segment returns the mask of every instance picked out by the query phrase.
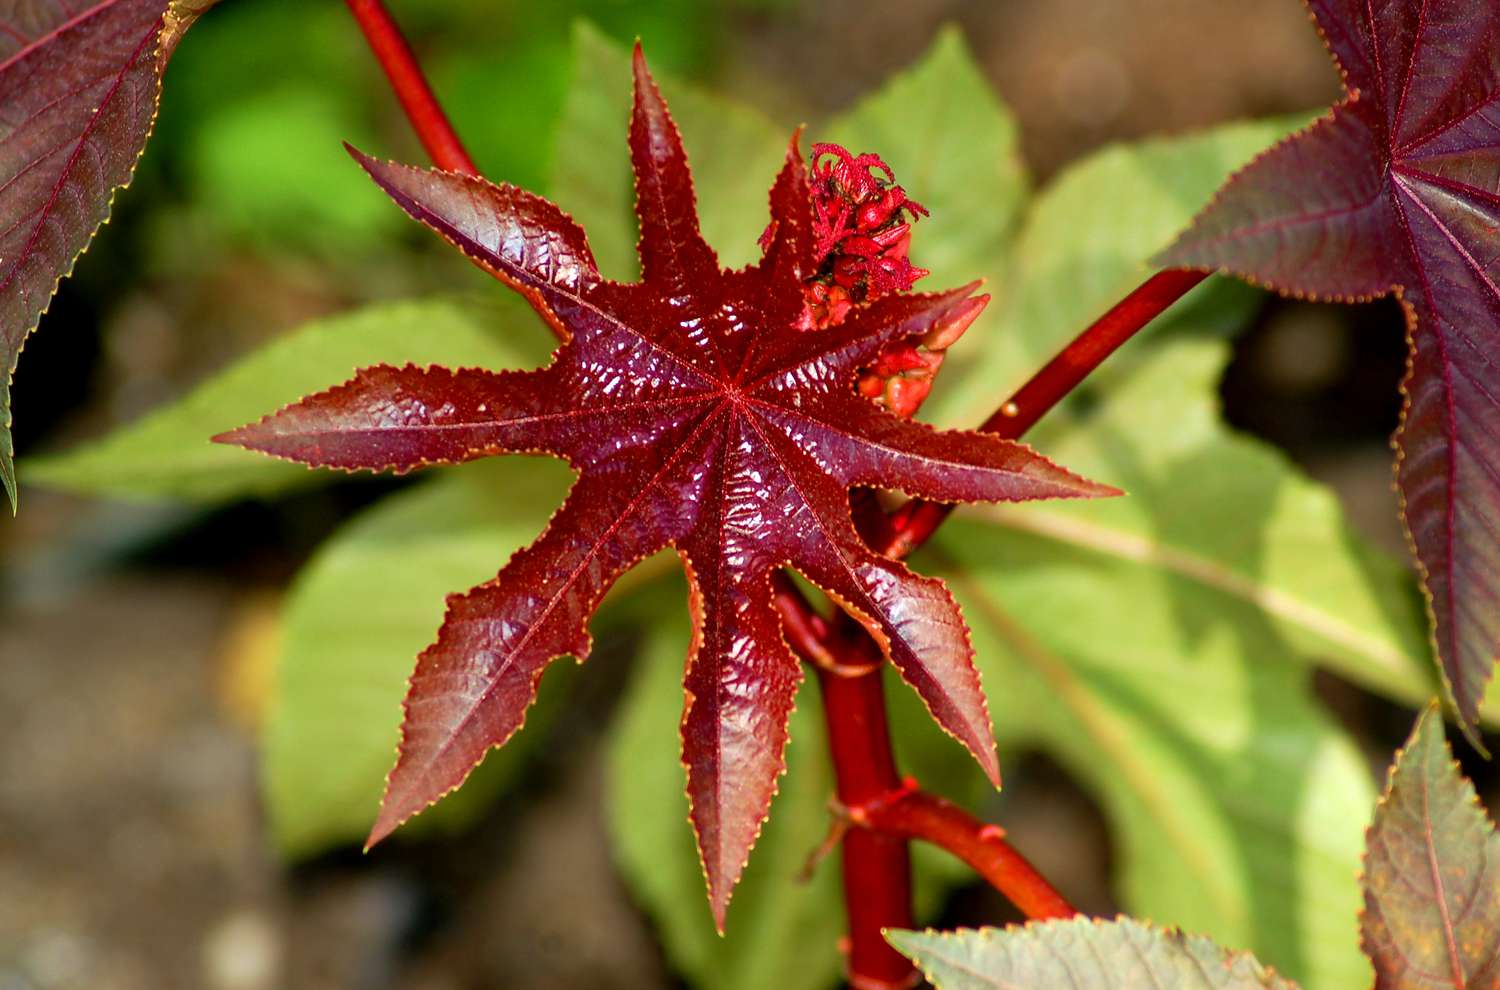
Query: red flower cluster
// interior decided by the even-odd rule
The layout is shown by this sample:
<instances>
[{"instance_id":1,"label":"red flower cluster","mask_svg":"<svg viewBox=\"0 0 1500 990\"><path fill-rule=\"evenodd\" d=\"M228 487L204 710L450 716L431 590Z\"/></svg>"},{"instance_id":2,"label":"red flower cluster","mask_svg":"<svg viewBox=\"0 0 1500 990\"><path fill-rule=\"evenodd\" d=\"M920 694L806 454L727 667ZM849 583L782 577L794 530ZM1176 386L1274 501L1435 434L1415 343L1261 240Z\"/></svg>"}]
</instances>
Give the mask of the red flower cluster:
<instances>
[{"instance_id":1,"label":"red flower cluster","mask_svg":"<svg viewBox=\"0 0 1500 990\"><path fill-rule=\"evenodd\" d=\"M929 272L912 264L909 257L912 224L929 213L924 206L909 198L895 179L894 172L879 155L868 153L855 156L839 144L819 143L813 146L810 188L818 269L805 285L807 305L802 329L815 330L841 324L855 306L886 296L908 291ZM859 392L899 416L910 417L926 397L947 350L981 312L988 297L973 300L922 337L893 343L859 376Z\"/></svg>"}]
</instances>

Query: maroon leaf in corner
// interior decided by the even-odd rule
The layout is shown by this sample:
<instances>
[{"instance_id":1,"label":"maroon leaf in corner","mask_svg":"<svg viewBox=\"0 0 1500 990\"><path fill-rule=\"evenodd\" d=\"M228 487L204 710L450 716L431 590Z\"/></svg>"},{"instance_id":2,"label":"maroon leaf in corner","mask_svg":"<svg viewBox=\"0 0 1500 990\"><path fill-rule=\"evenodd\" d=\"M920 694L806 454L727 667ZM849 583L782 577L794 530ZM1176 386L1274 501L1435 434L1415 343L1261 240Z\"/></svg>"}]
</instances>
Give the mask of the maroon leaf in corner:
<instances>
[{"instance_id":1,"label":"maroon leaf in corner","mask_svg":"<svg viewBox=\"0 0 1500 990\"><path fill-rule=\"evenodd\" d=\"M452 600L436 642L420 656L407 699L404 737L371 842L460 784L485 753L518 730L545 666L558 655L589 653L588 620L611 583L643 556L675 547L690 577L694 635L682 731L692 815L719 925L782 772L788 716L802 673L785 643L771 597L770 575L786 565L799 569L869 629L936 717L999 782L990 722L963 620L945 587L867 549L851 524L848 489L873 485L949 502L1112 495L1113 490L1081 480L1019 444L980 434L943 432L900 420L854 394L855 375L890 341L919 335L970 304L973 286L942 294L892 296L870 304L827 332L797 331L813 249L806 172L794 140L771 193L772 235L759 265L724 271L700 234L691 177L679 134L637 50L635 102L629 142L636 179L643 281L619 285L599 276L582 231L553 204L513 187L355 156L396 203L528 299L565 339L547 368L528 372L378 367L220 439L317 466L403 470L508 452L545 452L568 459L580 478L539 541L516 554L494 580Z\"/></svg>"},{"instance_id":2,"label":"maroon leaf in corner","mask_svg":"<svg viewBox=\"0 0 1500 990\"><path fill-rule=\"evenodd\" d=\"M25 339L37 324L57 286L108 215L115 191L129 181L155 119L161 70L184 29L213 0L100 0L88 4L55 0L0 0L0 217L0 434L0 479L13 506L16 500L9 387Z\"/></svg>"},{"instance_id":3,"label":"maroon leaf in corner","mask_svg":"<svg viewBox=\"0 0 1500 990\"><path fill-rule=\"evenodd\" d=\"M1500 987L1500 836L1479 804L1473 785L1462 775L1443 736L1442 720L1435 704L1423 713L1405 747L1399 752L1367 838L1364 912L1361 929L1362 945L1376 967L1376 990L1493 990Z\"/></svg>"},{"instance_id":4,"label":"maroon leaf in corner","mask_svg":"<svg viewBox=\"0 0 1500 990\"><path fill-rule=\"evenodd\" d=\"M1406 524L1429 596L1441 669L1470 739L1500 637L1500 327L1500 4L1482 0L1307 0L1343 75L1349 96L1328 115L1236 174L1179 241L1158 259L1160 264L1227 271L1296 295L1351 301L1398 291L1408 316L1411 353L1402 426L1397 436L1397 473Z\"/></svg>"}]
</instances>

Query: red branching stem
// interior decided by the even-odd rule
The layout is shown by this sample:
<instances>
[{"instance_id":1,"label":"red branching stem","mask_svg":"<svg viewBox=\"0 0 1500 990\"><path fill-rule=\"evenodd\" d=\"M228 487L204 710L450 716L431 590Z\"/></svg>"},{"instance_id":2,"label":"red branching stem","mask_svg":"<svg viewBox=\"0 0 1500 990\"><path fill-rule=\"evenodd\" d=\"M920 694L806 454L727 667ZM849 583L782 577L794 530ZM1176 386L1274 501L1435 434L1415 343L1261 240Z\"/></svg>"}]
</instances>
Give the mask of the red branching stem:
<instances>
[{"instance_id":1,"label":"red branching stem","mask_svg":"<svg viewBox=\"0 0 1500 990\"><path fill-rule=\"evenodd\" d=\"M848 623L826 621L783 572L773 576L774 596L790 646L814 667L821 691L838 800L843 807L859 807L878 800L902 785L890 741L882 678L883 656L873 639ZM840 844L848 928L847 969L853 990L904 990L915 985L919 977L913 965L883 939L884 928L912 927L910 861L906 838L866 829L846 831Z\"/></svg>"},{"instance_id":2,"label":"red branching stem","mask_svg":"<svg viewBox=\"0 0 1500 990\"><path fill-rule=\"evenodd\" d=\"M1016 392L978 429L1012 439L1018 438L1067 395L1118 348L1208 276L1201 272L1172 269L1156 273L1081 333ZM891 539L875 549L893 558L903 558L925 542L952 510L954 506L913 499L892 512Z\"/></svg>"},{"instance_id":3,"label":"red branching stem","mask_svg":"<svg viewBox=\"0 0 1500 990\"><path fill-rule=\"evenodd\" d=\"M966 863L1033 921L1071 917L1079 913L1005 838L1005 832L998 826L982 822L953 803L911 787L903 787L885 799L850 811L852 824L886 835L926 841L942 848Z\"/></svg>"},{"instance_id":4,"label":"red branching stem","mask_svg":"<svg viewBox=\"0 0 1500 990\"><path fill-rule=\"evenodd\" d=\"M362 30L372 51L381 65L413 128L434 164L440 168L470 175L479 175L478 171L437 100L402 32L381 0L347 0L347 4Z\"/></svg>"},{"instance_id":5,"label":"red branching stem","mask_svg":"<svg viewBox=\"0 0 1500 990\"><path fill-rule=\"evenodd\" d=\"M847 969L853 990L905 990L918 982L914 966L884 940L883 929L912 927L910 858L907 839L897 834L868 829L852 829L845 834L841 846L842 874L849 935ZM879 668L848 678L832 670L817 667L839 802L848 808L863 805L901 785L889 737L882 676Z\"/></svg>"}]
</instances>

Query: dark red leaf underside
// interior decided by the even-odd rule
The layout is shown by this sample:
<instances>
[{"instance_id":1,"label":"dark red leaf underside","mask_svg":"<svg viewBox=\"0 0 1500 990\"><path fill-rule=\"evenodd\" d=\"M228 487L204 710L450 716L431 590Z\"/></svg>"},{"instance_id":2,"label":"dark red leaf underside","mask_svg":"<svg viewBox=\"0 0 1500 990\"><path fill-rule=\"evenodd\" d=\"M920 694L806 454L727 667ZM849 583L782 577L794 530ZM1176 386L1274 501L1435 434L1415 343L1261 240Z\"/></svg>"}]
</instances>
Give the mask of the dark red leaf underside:
<instances>
[{"instance_id":1,"label":"dark red leaf underside","mask_svg":"<svg viewBox=\"0 0 1500 990\"><path fill-rule=\"evenodd\" d=\"M788 715L802 674L782 637L768 582L776 568L794 566L868 627L945 728L998 780L990 723L964 624L945 587L867 549L851 525L848 489L874 485L945 501L1011 500L1102 495L1113 491L1074 477L1023 446L980 434L942 432L895 418L853 394L855 373L891 341L922 333L966 304L973 286L944 294L891 296L857 312L835 330L796 332L813 251L805 170L794 141L770 195L774 234L760 263L742 271L722 270L699 232L692 183L680 137L637 51L636 96L629 143L636 176L643 281L620 285L599 276L582 231L552 203L512 187L355 156L396 203L527 298L566 339L546 368L526 372L378 367L220 439L310 464L399 471L509 452L545 452L568 459L580 477L539 541L516 554L492 581L451 600L438 640L419 657L406 704L404 737L372 843L460 783L490 747L500 745L519 728L544 668L558 655L589 653L588 621L609 585L638 560L669 545L678 551L690 576L694 637L682 727L689 796L715 915L720 921L783 770Z\"/></svg>"},{"instance_id":2,"label":"dark red leaf underside","mask_svg":"<svg viewBox=\"0 0 1500 990\"><path fill-rule=\"evenodd\" d=\"M1497 990L1500 986L1500 837L1479 804L1473 785L1462 775L1443 736L1442 721L1434 705L1425 712L1397 759L1367 838L1364 914L1362 920L1362 945L1376 968L1376 990Z\"/></svg>"},{"instance_id":3,"label":"dark red leaf underside","mask_svg":"<svg viewBox=\"0 0 1500 990\"><path fill-rule=\"evenodd\" d=\"M1234 177L1184 236L1159 259L1162 264L1227 271L1299 296L1354 301L1398 291L1408 314L1411 353L1402 426L1396 438L1398 484L1403 497L1403 515L1430 597L1439 661L1466 731L1471 733L1500 641L1500 88L1500 3L1474 0L1308 0L1317 23L1344 76L1349 95L1331 114L1272 150Z\"/></svg>"},{"instance_id":4,"label":"dark red leaf underside","mask_svg":"<svg viewBox=\"0 0 1500 990\"><path fill-rule=\"evenodd\" d=\"M45 310L58 284L108 215L114 191L128 182L154 121L165 53L195 11L169 10L168 0L106 0L89 4L59 0L0 0L0 367L0 478L13 505L15 501L9 384L25 339ZM164 47L162 28L168 18L173 22Z\"/></svg>"}]
</instances>

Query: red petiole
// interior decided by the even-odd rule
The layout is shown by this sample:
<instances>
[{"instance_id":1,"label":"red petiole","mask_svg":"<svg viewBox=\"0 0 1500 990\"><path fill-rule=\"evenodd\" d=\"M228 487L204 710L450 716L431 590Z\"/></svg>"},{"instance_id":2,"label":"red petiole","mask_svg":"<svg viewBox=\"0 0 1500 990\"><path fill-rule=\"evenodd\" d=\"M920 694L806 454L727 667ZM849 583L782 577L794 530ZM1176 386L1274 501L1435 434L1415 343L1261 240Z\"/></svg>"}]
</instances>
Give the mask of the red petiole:
<instances>
[{"instance_id":1,"label":"red petiole","mask_svg":"<svg viewBox=\"0 0 1500 990\"><path fill-rule=\"evenodd\" d=\"M478 171L437 100L407 41L382 0L347 0L347 5L358 23L371 49L386 75L414 130L434 164L441 168L476 176Z\"/></svg>"},{"instance_id":2,"label":"red petiole","mask_svg":"<svg viewBox=\"0 0 1500 990\"><path fill-rule=\"evenodd\" d=\"M982 823L952 803L922 792L900 778L892 750L881 673L885 662L879 645L852 621L829 621L783 573L775 578L775 598L788 644L815 669L822 693L838 799L850 824L842 839L844 889L849 926L848 963L850 982L858 990L897 990L915 985L918 975L909 961L885 943L883 929L912 926L908 840L920 839L942 847L968 864L1032 919L1066 917L1077 912L1006 840L999 827ZM1170 269L1154 275L1071 342L989 418L980 429L1013 439L1021 436L1126 341L1205 278L1199 273ZM428 84L406 40L381 0L346 0L431 160L440 168L472 175L478 172ZM902 558L926 541L952 510L950 506L913 499L883 519L862 518L860 529L887 557ZM869 517L872 501L856 508Z\"/></svg>"}]
</instances>

